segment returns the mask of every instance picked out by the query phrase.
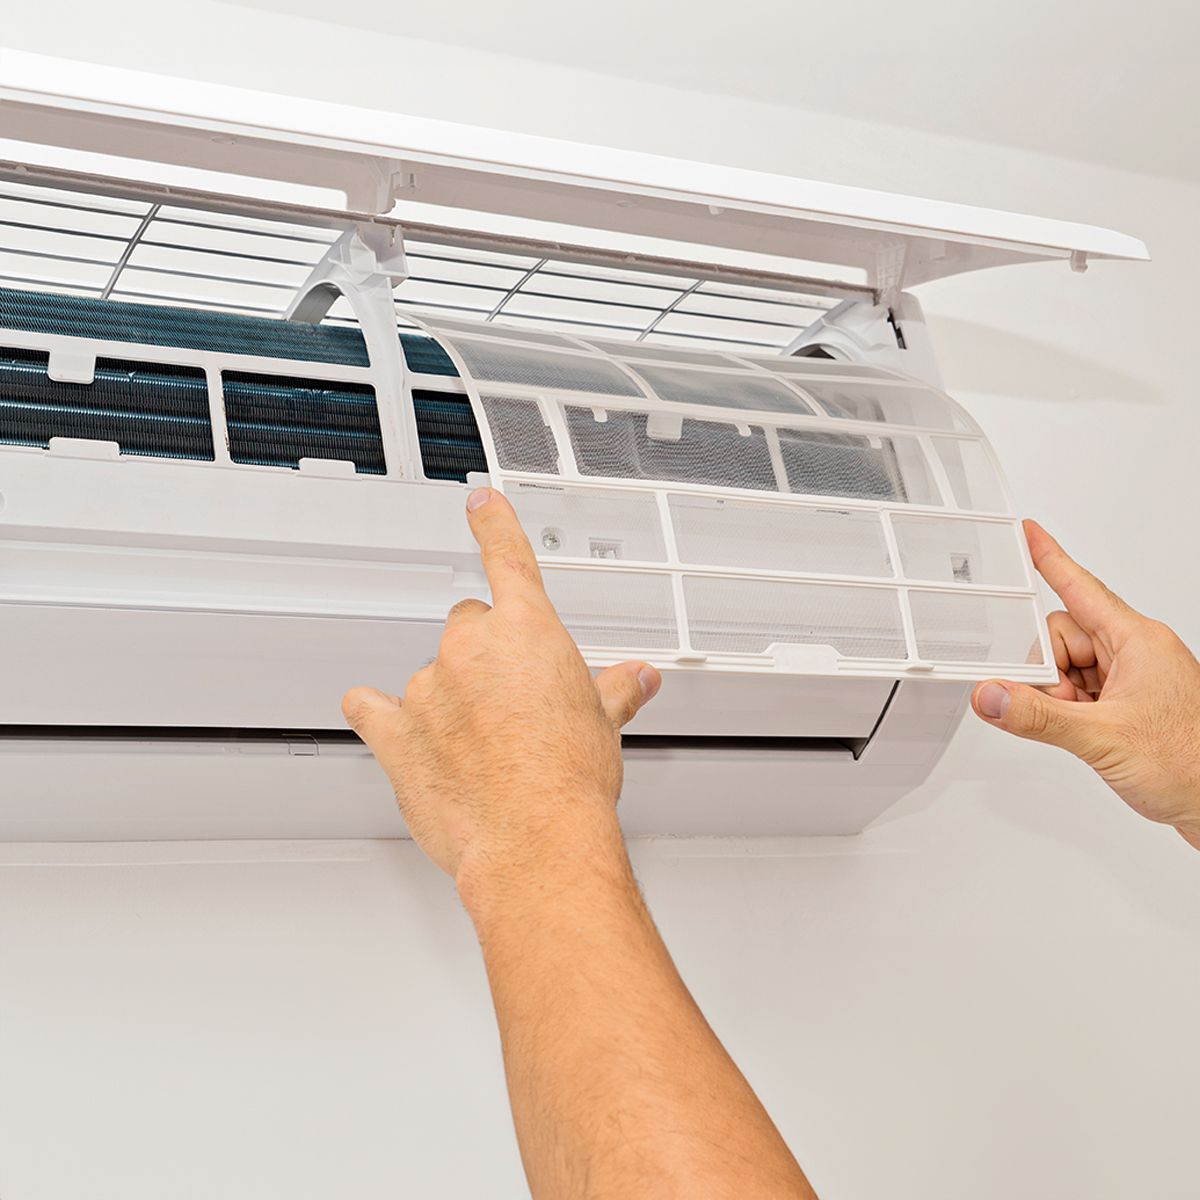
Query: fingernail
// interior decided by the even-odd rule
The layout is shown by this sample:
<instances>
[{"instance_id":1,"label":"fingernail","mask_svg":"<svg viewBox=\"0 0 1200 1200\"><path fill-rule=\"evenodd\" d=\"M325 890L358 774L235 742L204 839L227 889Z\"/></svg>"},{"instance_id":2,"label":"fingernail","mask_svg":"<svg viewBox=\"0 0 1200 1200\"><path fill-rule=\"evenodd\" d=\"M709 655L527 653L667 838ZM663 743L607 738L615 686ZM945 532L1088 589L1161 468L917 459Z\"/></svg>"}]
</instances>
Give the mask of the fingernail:
<instances>
[{"instance_id":1,"label":"fingernail","mask_svg":"<svg viewBox=\"0 0 1200 1200\"><path fill-rule=\"evenodd\" d=\"M987 683L981 689L977 698L977 707L982 716L997 720L1002 719L1007 711L1011 702L1011 697L1008 691L1001 685L997 683Z\"/></svg>"},{"instance_id":2,"label":"fingernail","mask_svg":"<svg viewBox=\"0 0 1200 1200\"><path fill-rule=\"evenodd\" d=\"M640 670L638 677L643 703L649 701L657 692L661 684L661 675L650 667L645 667Z\"/></svg>"},{"instance_id":3,"label":"fingernail","mask_svg":"<svg viewBox=\"0 0 1200 1200\"><path fill-rule=\"evenodd\" d=\"M467 500L466 507L468 511L475 511L489 500L491 495L491 490L488 488L478 488L471 492Z\"/></svg>"}]
</instances>

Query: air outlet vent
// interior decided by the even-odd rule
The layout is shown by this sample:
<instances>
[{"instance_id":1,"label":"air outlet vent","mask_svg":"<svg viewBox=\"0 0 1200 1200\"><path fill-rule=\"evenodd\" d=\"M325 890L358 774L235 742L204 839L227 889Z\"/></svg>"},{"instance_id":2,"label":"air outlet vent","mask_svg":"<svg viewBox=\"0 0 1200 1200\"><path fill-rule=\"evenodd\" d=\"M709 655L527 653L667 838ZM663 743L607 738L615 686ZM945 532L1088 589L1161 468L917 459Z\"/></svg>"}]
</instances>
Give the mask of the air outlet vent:
<instances>
[{"instance_id":1,"label":"air outlet vent","mask_svg":"<svg viewBox=\"0 0 1200 1200\"><path fill-rule=\"evenodd\" d=\"M97 359L94 384L62 383L49 378L47 352L0 348L0 443L46 448L52 438L61 437L117 442L123 454L182 459L212 460L214 456L208 393L204 371L194 368L103 359Z\"/></svg>"}]
</instances>

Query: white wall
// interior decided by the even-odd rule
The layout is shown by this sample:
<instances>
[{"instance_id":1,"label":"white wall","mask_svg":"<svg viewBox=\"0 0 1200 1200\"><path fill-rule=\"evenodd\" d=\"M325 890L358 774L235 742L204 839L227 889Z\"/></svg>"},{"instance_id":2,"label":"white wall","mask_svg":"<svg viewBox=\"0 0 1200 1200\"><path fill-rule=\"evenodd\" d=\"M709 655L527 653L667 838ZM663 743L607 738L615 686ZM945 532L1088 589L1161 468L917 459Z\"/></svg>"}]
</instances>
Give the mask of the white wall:
<instances>
[{"instance_id":1,"label":"white wall","mask_svg":"<svg viewBox=\"0 0 1200 1200\"><path fill-rule=\"evenodd\" d=\"M641 842L633 855L653 909L694 991L828 1200L1195 1197L1195 1115L1200 1109L1200 858L1170 832L1140 823L1072 760L967 723L929 785L858 840L829 843ZM481 966L448 884L407 844L0 847L0 1195L7 1200L428 1196L517 1197L523 1194ZM923 292L949 384L991 433L1024 504L1135 603L1169 620L1198 644L1195 463L1200 423L1189 306L1200 266L1194 223L1200 188L997 146L390 39L197 2L181 37L175 10L131 0L98 6L25 5L5 18L7 45L366 103L1107 224L1147 238L1156 261L1148 266L1096 266L1084 279L1048 265L935 284Z\"/></svg>"}]
</instances>

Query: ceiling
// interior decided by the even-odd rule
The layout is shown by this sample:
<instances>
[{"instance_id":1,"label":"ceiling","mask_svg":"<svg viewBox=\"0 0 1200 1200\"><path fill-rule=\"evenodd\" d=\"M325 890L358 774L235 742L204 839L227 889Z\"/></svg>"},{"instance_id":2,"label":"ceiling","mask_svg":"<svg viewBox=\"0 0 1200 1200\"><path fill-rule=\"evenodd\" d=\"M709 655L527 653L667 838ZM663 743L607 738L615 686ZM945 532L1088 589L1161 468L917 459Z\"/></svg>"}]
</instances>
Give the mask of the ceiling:
<instances>
[{"instance_id":1,"label":"ceiling","mask_svg":"<svg viewBox=\"0 0 1200 1200\"><path fill-rule=\"evenodd\" d=\"M414 11L394 0L362 0L333 12L327 0L239 0L245 6L646 81L998 143L1167 176L1200 180L1200 6L1184 0L1053 0L1010 0L1004 5L971 5L961 0L842 0L835 4L803 0L742 0L735 6L704 0L608 0L602 5L563 4L561 0L520 0L500 6L487 0L449 0Z\"/></svg>"}]
</instances>

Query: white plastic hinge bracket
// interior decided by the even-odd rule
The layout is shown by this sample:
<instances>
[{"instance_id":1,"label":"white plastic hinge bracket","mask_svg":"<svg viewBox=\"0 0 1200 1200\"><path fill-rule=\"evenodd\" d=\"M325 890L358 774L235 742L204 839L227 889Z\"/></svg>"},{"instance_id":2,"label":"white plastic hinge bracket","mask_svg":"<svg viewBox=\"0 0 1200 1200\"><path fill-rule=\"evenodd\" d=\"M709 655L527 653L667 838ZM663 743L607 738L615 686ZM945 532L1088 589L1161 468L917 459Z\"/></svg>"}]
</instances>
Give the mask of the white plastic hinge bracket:
<instances>
[{"instance_id":1,"label":"white plastic hinge bracket","mask_svg":"<svg viewBox=\"0 0 1200 1200\"><path fill-rule=\"evenodd\" d=\"M374 289L386 293L390 310L392 289L409 275L402 236L397 227L361 223L343 232L314 267L305 283L300 287L285 314L286 319L308 323L320 323L339 295L363 295Z\"/></svg>"},{"instance_id":2,"label":"white plastic hinge bracket","mask_svg":"<svg viewBox=\"0 0 1200 1200\"><path fill-rule=\"evenodd\" d=\"M879 303L884 307L890 309L896 302L902 290L907 266L908 244L903 241L891 241L881 244L876 252L875 259L874 285L879 295Z\"/></svg>"},{"instance_id":3,"label":"white plastic hinge bracket","mask_svg":"<svg viewBox=\"0 0 1200 1200\"><path fill-rule=\"evenodd\" d=\"M1084 273L1088 268L1088 257L1086 251L1076 250L1071 252L1069 261L1071 270L1077 273Z\"/></svg>"},{"instance_id":4,"label":"white plastic hinge bracket","mask_svg":"<svg viewBox=\"0 0 1200 1200\"><path fill-rule=\"evenodd\" d=\"M52 350L49 355L47 370L48 376L54 382L89 385L95 382L96 355L72 350Z\"/></svg>"},{"instance_id":5,"label":"white plastic hinge bracket","mask_svg":"<svg viewBox=\"0 0 1200 1200\"><path fill-rule=\"evenodd\" d=\"M395 159L378 158L369 160L364 171L359 171L349 178L345 189L349 208L378 215L390 212L394 205L397 193L405 186L406 169L404 163Z\"/></svg>"}]
</instances>

